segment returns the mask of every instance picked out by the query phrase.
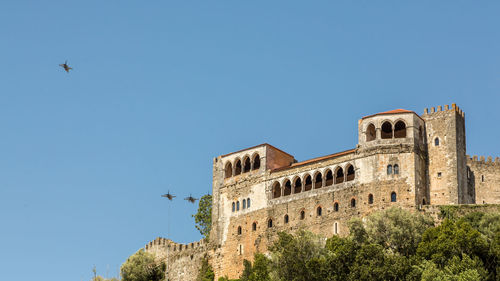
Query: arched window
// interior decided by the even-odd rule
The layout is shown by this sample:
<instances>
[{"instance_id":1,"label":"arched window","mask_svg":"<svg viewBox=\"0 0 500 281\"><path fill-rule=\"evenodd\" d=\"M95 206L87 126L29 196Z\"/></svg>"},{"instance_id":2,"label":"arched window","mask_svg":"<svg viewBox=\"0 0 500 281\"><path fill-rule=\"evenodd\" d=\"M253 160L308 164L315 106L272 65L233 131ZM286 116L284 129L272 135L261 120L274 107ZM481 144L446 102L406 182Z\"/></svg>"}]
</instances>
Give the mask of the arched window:
<instances>
[{"instance_id":1,"label":"arched window","mask_svg":"<svg viewBox=\"0 0 500 281\"><path fill-rule=\"evenodd\" d=\"M394 137L397 138L406 138L406 125L403 121L400 121L396 122L394 130Z\"/></svg>"},{"instance_id":2,"label":"arched window","mask_svg":"<svg viewBox=\"0 0 500 281\"><path fill-rule=\"evenodd\" d=\"M236 162L235 167L235 171L234 175L240 175L242 170L241 161L239 158Z\"/></svg>"},{"instance_id":3,"label":"arched window","mask_svg":"<svg viewBox=\"0 0 500 281\"><path fill-rule=\"evenodd\" d=\"M392 165L388 165L387 168L387 175L393 174L392 173Z\"/></svg>"},{"instance_id":4,"label":"arched window","mask_svg":"<svg viewBox=\"0 0 500 281\"><path fill-rule=\"evenodd\" d=\"M350 164L347 168L347 172L346 181L351 181L355 179L355 171L353 166L351 165Z\"/></svg>"},{"instance_id":5,"label":"arched window","mask_svg":"<svg viewBox=\"0 0 500 281\"><path fill-rule=\"evenodd\" d=\"M334 205L334 211L337 212L339 211L339 203L335 202Z\"/></svg>"},{"instance_id":6,"label":"arched window","mask_svg":"<svg viewBox=\"0 0 500 281\"><path fill-rule=\"evenodd\" d=\"M233 202L232 205L232 212L235 212L235 202Z\"/></svg>"},{"instance_id":7,"label":"arched window","mask_svg":"<svg viewBox=\"0 0 500 281\"><path fill-rule=\"evenodd\" d=\"M272 219L269 219L268 222L268 228L272 228L273 227L273 223Z\"/></svg>"},{"instance_id":8,"label":"arched window","mask_svg":"<svg viewBox=\"0 0 500 281\"><path fill-rule=\"evenodd\" d=\"M253 222L252 227L252 231L256 231L257 223L255 222Z\"/></svg>"},{"instance_id":9,"label":"arched window","mask_svg":"<svg viewBox=\"0 0 500 281\"><path fill-rule=\"evenodd\" d=\"M286 214L284 217L284 223L287 224L288 224L289 220L289 216Z\"/></svg>"},{"instance_id":10,"label":"arched window","mask_svg":"<svg viewBox=\"0 0 500 281\"><path fill-rule=\"evenodd\" d=\"M366 141L368 142L376 139L376 130L374 125L373 124L369 124L366 130Z\"/></svg>"},{"instance_id":11,"label":"arched window","mask_svg":"<svg viewBox=\"0 0 500 281\"><path fill-rule=\"evenodd\" d=\"M243 199L242 204L242 208L245 209L246 209L246 199Z\"/></svg>"},{"instance_id":12,"label":"arched window","mask_svg":"<svg viewBox=\"0 0 500 281\"><path fill-rule=\"evenodd\" d=\"M260 167L260 156L257 154L256 154L253 159L253 163L252 170L258 170Z\"/></svg>"},{"instance_id":13,"label":"arched window","mask_svg":"<svg viewBox=\"0 0 500 281\"><path fill-rule=\"evenodd\" d=\"M279 182L275 182L273 186L273 198L279 198L281 195L281 187Z\"/></svg>"},{"instance_id":14,"label":"arched window","mask_svg":"<svg viewBox=\"0 0 500 281\"><path fill-rule=\"evenodd\" d=\"M368 196L368 204L373 204L373 196L374 195L370 194Z\"/></svg>"},{"instance_id":15,"label":"arched window","mask_svg":"<svg viewBox=\"0 0 500 281\"><path fill-rule=\"evenodd\" d=\"M300 214L300 219L303 220L305 219L305 212L303 209Z\"/></svg>"},{"instance_id":16,"label":"arched window","mask_svg":"<svg viewBox=\"0 0 500 281\"><path fill-rule=\"evenodd\" d=\"M242 234L242 230L241 226L238 226L237 232L239 236L240 235Z\"/></svg>"},{"instance_id":17,"label":"arched window","mask_svg":"<svg viewBox=\"0 0 500 281\"><path fill-rule=\"evenodd\" d=\"M250 208L251 204L249 203L251 202L249 197L248 199L247 197L247 208Z\"/></svg>"},{"instance_id":18,"label":"arched window","mask_svg":"<svg viewBox=\"0 0 500 281\"><path fill-rule=\"evenodd\" d=\"M317 216L321 216L322 214L322 209L319 205L319 208L318 206L316 212L317 210L316 214L317 212Z\"/></svg>"},{"instance_id":19,"label":"arched window","mask_svg":"<svg viewBox=\"0 0 500 281\"><path fill-rule=\"evenodd\" d=\"M391 202L397 202L397 197L396 192L392 192L391 195Z\"/></svg>"},{"instance_id":20,"label":"arched window","mask_svg":"<svg viewBox=\"0 0 500 281\"><path fill-rule=\"evenodd\" d=\"M284 185L284 196L287 196L291 194L291 184L290 180L286 180L285 184Z\"/></svg>"},{"instance_id":21,"label":"arched window","mask_svg":"<svg viewBox=\"0 0 500 281\"><path fill-rule=\"evenodd\" d=\"M314 187L315 189L323 187L322 186L322 174L319 172L318 172L315 177Z\"/></svg>"},{"instance_id":22,"label":"arched window","mask_svg":"<svg viewBox=\"0 0 500 281\"><path fill-rule=\"evenodd\" d=\"M304 191L308 191L312 189L312 179L310 175L306 175L305 180L305 182Z\"/></svg>"},{"instance_id":23,"label":"arched window","mask_svg":"<svg viewBox=\"0 0 500 281\"><path fill-rule=\"evenodd\" d=\"M338 184L343 182L344 180L344 173L342 168L340 167L338 167L335 174L336 175L335 178L335 184Z\"/></svg>"},{"instance_id":24,"label":"arched window","mask_svg":"<svg viewBox=\"0 0 500 281\"><path fill-rule=\"evenodd\" d=\"M387 121L383 123L381 133L381 138L384 139L391 139L393 137L392 124L389 122Z\"/></svg>"},{"instance_id":25,"label":"arched window","mask_svg":"<svg viewBox=\"0 0 500 281\"><path fill-rule=\"evenodd\" d=\"M229 178L232 177L232 173L233 173L232 169L232 165L231 162L229 162L226 164L225 171L225 178Z\"/></svg>"},{"instance_id":26,"label":"arched window","mask_svg":"<svg viewBox=\"0 0 500 281\"><path fill-rule=\"evenodd\" d=\"M251 162L249 157L245 157L244 159L244 163L243 172L245 173L250 171L251 167Z\"/></svg>"},{"instance_id":27,"label":"arched window","mask_svg":"<svg viewBox=\"0 0 500 281\"><path fill-rule=\"evenodd\" d=\"M351 200L351 207L354 208L356 207L356 200L357 199L353 198Z\"/></svg>"},{"instance_id":28,"label":"arched window","mask_svg":"<svg viewBox=\"0 0 500 281\"><path fill-rule=\"evenodd\" d=\"M238 200L236 203L236 211L239 211L240 209L240 203Z\"/></svg>"},{"instance_id":29,"label":"arched window","mask_svg":"<svg viewBox=\"0 0 500 281\"><path fill-rule=\"evenodd\" d=\"M394 172L394 174L399 174L399 166L400 165L396 164L393 166Z\"/></svg>"},{"instance_id":30,"label":"arched window","mask_svg":"<svg viewBox=\"0 0 500 281\"><path fill-rule=\"evenodd\" d=\"M426 201L424 197L422 200L422 205L426 205Z\"/></svg>"},{"instance_id":31,"label":"arched window","mask_svg":"<svg viewBox=\"0 0 500 281\"><path fill-rule=\"evenodd\" d=\"M302 182L300 178L301 177L297 177L294 184L294 194L297 193L301 193L302 189Z\"/></svg>"},{"instance_id":32,"label":"arched window","mask_svg":"<svg viewBox=\"0 0 500 281\"><path fill-rule=\"evenodd\" d=\"M437 136L434 141L435 146L439 146L440 144L439 138Z\"/></svg>"},{"instance_id":33,"label":"arched window","mask_svg":"<svg viewBox=\"0 0 500 281\"><path fill-rule=\"evenodd\" d=\"M325 186L329 186L333 184L333 174L331 170L328 170L326 174L325 181Z\"/></svg>"}]
</instances>

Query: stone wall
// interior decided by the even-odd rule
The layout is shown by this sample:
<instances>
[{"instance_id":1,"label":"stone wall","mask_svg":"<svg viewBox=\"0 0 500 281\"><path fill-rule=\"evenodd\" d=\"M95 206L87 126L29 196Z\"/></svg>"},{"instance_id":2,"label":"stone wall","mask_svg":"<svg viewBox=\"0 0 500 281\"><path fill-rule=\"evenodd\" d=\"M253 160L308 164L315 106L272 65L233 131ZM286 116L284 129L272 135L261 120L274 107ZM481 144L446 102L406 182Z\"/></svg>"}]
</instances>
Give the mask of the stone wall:
<instances>
[{"instance_id":1,"label":"stone wall","mask_svg":"<svg viewBox=\"0 0 500 281\"><path fill-rule=\"evenodd\" d=\"M208 253L209 245L203 240L187 244L179 244L164 238L159 237L145 245L145 251L154 254L156 259L166 263L167 267L166 280L173 281L177 281L196 280L201 264L202 260Z\"/></svg>"},{"instance_id":2,"label":"stone wall","mask_svg":"<svg viewBox=\"0 0 500 281\"><path fill-rule=\"evenodd\" d=\"M494 161L492 157L486 157L482 156L478 158L478 156L474 156L472 157L468 157L468 175L469 189L474 191L476 204L500 204L500 158L496 157Z\"/></svg>"}]
</instances>

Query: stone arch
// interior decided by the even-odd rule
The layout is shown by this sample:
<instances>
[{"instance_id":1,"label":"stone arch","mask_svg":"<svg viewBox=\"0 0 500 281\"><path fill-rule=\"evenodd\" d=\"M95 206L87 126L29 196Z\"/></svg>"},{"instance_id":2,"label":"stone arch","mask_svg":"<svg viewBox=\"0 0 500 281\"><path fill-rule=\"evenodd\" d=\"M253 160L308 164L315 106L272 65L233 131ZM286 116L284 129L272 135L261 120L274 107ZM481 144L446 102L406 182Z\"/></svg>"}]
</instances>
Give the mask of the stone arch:
<instances>
[{"instance_id":1,"label":"stone arch","mask_svg":"<svg viewBox=\"0 0 500 281\"><path fill-rule=\"evenodd\" d=\"M235 166L234 170L235 169L234 175L237 176L235 175L240 175L242 171L242 166L241 161L238 157L238 159L236 159L235 164Z\"/></svg>"},{"instance_id":2,"label":"stone arch","mask_svg":"<svg viewBox=\"0 0 500 281\"><path fill-rule=\"evenodd\" d=\"M291 194L292 190L292 188L291 183L289 179L286 179L283 185L284 187L283 196L287 196Z\"/></svg>"},{"instance_id":3,"label":"stone arch","mask_svg":"<svg viewBox=\"0 0 500 281\"><path fill-rule=\"evenodd\" d=\"M225 169L225 178L229 178L233 176L233 168L232 163L228 161L226 164Z\"/></svg>"},{"instance_id":4,"label":"stone arch","mask_svg":"<svg viewBox=\"0 0 500 281\"><path fill-rule=\"evenodd\" d=\"M369 205L373 204L374 199L373 194L369 194L368 197L368 204L371 204Z\"/></svg>"},{"instance_id":5,"label":"stone arch","mask_svg":"<svg viewBox=\"0 0 500 281\"><path fill-rule=\"evenodd\" d=\"M316 215L319 216L317 217L322 216L322 207L320 206L319 205L316 209Z\"/></svg>"},{"instance_id":6,"label":"stone arch","mask_svg":"<svg viewBox=\"0 0 500 281\"><path fill-rule=\"evenodd\" d=\"M272 190L273 194L273 198L277 198L281 197L282 192L280 183L276 181L273 185Z\"/></svg>"},{"instance_id":7,"label":"stone arch","mask_svg":"<svg viewBox=\"0 0 500 281\"><path fill-rule=\"evenodd\" d=\"M302 181L300 177L296 177L294 180L293 188L293 192L294 194L301 193L302 191Z\"/></svg>"},{"instance_id":8,"label":"stone arch","mask_svg":"<svg viewBox=\"0 0 500 281\"><path fill-rule=\"evenodd\" d=\"M337 167L337 169L335 171L335 184L338 184L344 182L345 176L344 177L344 172L342 168L343 167Z\"/></svg>"},{"instance_id":9,"label":"stone arch","mask_svg":"<svg viewBox=\"0 0 500 281\"><path fill-rule=\"evenodd\" d=\"M317 172L314 177L315 178L314 183L314 187L315 189L320 188L322 187L323 183L323 179L322 174L321 172Z\"/></svg>"},{"instance_id":10,"label":"stone arch","mask_svg":"<svg viewBox=\"0 0 500 281\"><path fill-rule=\"evenodd\" d=\"M352 164L348 164L346 168L347 173L346 176L346 181L351 181L355 179L355 170L353 165Z\"/></svg>"},{"instance_id":11,"label":"stone arch","mask_svg":"<svg viewBox=\"0 0 500 281\"><path fill-rule=\"evenodd\" d=\"M333 174L331 170L329 168L326 172L325 177L325 186L329 186L333 184L334 180L333 178Z\"/></svg>"},{"instance_id":12,"label":"stone arch","mask_svg":"<svg viewBox=\"0 0 500 281\"><path fill-rule=\"evenodd\" d=\"M334 202L334 211L337 212L339 211L339 203L338 202Z\"/></svg>"},{"instance_id":13,"label":"stone arch","mask_svg":"<svg viewBox=\"0 0 500 281\"><path fill-rule=\"evenodd\" d=\"M258 153L257 153L251 158L253 159L252 162L252 170L259 170L260 168L260 157Z\"/></svg>"},{"instance_id":14,"label":"stone arch","mask_svg":"<svg viewBox=\"0 0 500 281\"><path fill-rule=\"evenodd\" d=\"M351 198L350 204L351 208L355 208L356 206L356 198Z\"/></svg>"},{"instance_id":15,"label":"stone arch","mask_svg":"<svg viewBox=\"0 0 500 281\"><path fill-rule=\"evenodd\" d=\"M386 121L382 124L381 131L381 138L384 139L392 139L393 137L393 129L392 124L390 121Z\"/></svg>"},{"instance_id":16,"label":"stone arch","mask_svg":"<svg viewBox=\"0 0 500 281\"><path fill-rule=\"evenodd\" d=\"M308 174L306 174L304 178L304 191L308 191L312 189L312 179L310 175Z\"/></svg>"},{"instance_id":17,"label":"stone arch","mask_svg":"<svg viewBox=\"0 0 500 281\"><path fill-rule=\"evenodd\" d=\"M367 126L367 128L365 132L366 138L366 142L372 141L376 139L376 132L375 125L371 123Z\"/></svg>"},{"instance_id":18,"label":"stone arch","mask_svg":"<svg viewBox=\"0 0 500 281\"><path fill-rule=\"evenodd\" d=\"M251 169L251 162L250 157L246 156L243 159L243 173L246 173L250 171Z\"/></svg>"},{"instance_id":19,"label":"stone arch","mask_svg":"<svg viewBox=\"0 0 500 281\"><path fill-rule=\"evenodd\" d=\"M406 124L404 121L400 120L396 122L394 128L394 138L406 138L407 133L406 130Z\"/></svg>"},{"instance_id":20,"label":"stone arch","mask_svg":"<svg viewBox=\"0 0 500 281\"><path fill-rule=\"evenodd\" d=\"M391 192L391 202L397 202L397 195L395 191Z\"/></svg>"}]
</instances>

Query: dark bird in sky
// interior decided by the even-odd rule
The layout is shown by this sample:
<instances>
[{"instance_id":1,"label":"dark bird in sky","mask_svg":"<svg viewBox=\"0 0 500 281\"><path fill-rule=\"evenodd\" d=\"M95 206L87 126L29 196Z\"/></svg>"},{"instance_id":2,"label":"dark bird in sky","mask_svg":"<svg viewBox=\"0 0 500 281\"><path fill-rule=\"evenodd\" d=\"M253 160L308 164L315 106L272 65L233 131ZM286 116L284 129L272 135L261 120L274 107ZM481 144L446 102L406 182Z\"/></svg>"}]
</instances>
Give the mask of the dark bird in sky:
<instances>
[{"instance_id":1,"label":"dark bird in sky","mask_svg":"<svg viewBox=\"0 0 500 281\"><path fill-rule=\"evenodd\" d=\"M198 199L191 196L191 195L188 197L184 198L184 200L186 200L194 204Z\"/></svg>"},{"instance_id":2,"label":"dark bird in sky","mask_svg":"<svg viewBox=\"0 0 500 281\"><path fill-rule=\"evenodd\" d=\"M59 64L59 66L63 67L66 72L69 73L69 70L72 70L72 68L68 66L67 61L67 59L64 64Z\"/></svg>"},{"instance_id":3,"label":"dark bird in sky","mask_svg":"<svg viewBox=\"0 0 500 281\"><path fill-rule=\"evenodd\" d=\"M169 193L169 190L166 194L160 195L163 197L167 198L171 201L172 199L176 197L176 196L173 195Z\"/></svg>"}]
</instances>

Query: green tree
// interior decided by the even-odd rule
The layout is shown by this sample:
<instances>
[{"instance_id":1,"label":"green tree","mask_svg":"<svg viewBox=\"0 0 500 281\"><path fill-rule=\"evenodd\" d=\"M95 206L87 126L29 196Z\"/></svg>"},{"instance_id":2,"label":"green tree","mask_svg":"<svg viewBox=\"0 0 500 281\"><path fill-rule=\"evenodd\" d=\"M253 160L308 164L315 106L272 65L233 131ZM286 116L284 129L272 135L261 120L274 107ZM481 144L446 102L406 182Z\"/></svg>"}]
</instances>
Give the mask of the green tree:
<instances>
[{"instance_id":1,"label":"green tree","mask_svg":"<svg viewBox=\"0 0 500 281\"><path fill-rule=\"evenodd\" d=\"M364 226L366 234L366 239L368 243L374 243L380 245L385 248L406 256L415 255L418 245L422 239L422 235L426 229L434 225L432 218L418 214L415 214L397 207L395 207L375 213L367 217ZM363 228L354 220L350 225L351 235L357 242L364 242L364 237L361 236L363 232L360 228Z\"/></svg>"},{"instance_id":2,"label":"green tree","mask_svg":"<svg viewBox=\"0 0 500 281\"><path fill-rule=\"evenodd\" d=\"M270 260L264 255L257 252L254 256L254 262L253 264L247 260L244 260L243 264L244 266L244 270L239 280L242 281L269 281L271 280L269 275L270 271Z\"/></svg>"},{"instance_id":3,"label":"green tree","mask_svg":"<svg viewBox=\"0 0 500 281\"><path fill-rule=\"evenodd\" d=\"M463 255L462 259L455 255L451 260L450 259L443 268L439 268L434 262L425 260L421 265L422 272L421 279L423 281L475 281L486 280L487 273L483 267L481 262L478 258L472 259L467 255Z\"/></svg>"},{"instance_id":4,"label":"green tree","mask_svg":"<svg viewBox=\"0 0 500 281\"><path fill-rule=\"evenodd\" d=\"M215 275L211 266L208 262L208 258L205 256L202 260L202 264L199 271L197 279L199 281L214 281L215 277Z\"/></svg>"},{"instance_id":5,"label":"green tree","mask_svg":"<svg viewBox=\"0 0 500 281\"><path fill-rule=\"evenodd\" d=\"M165 264L156 262L153 255L144 251L145 250L141 249L131 256L122 264L121 269L122 281L159 281L164 279L165 273Z\"/></svg>"},{"instance_id":6,"label":"green tree","mask_svg":"<svg viewBox=\"0 0 500 281\"><path fill-rule=\"evenodd\" d=\"M205 238L208 239L210 233L212 221L212 195L208 194L201 197L199 201L199 205L197 213L193 216L195 220L196 227Z\"/></svg>"}]
</instances>

